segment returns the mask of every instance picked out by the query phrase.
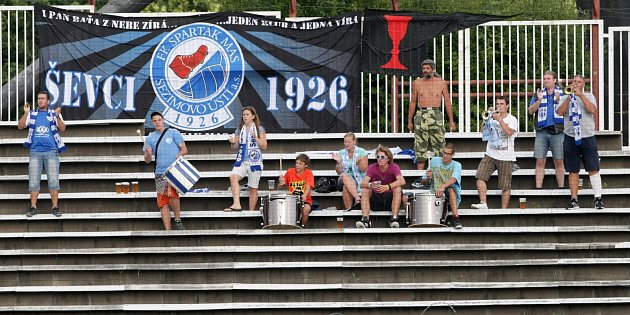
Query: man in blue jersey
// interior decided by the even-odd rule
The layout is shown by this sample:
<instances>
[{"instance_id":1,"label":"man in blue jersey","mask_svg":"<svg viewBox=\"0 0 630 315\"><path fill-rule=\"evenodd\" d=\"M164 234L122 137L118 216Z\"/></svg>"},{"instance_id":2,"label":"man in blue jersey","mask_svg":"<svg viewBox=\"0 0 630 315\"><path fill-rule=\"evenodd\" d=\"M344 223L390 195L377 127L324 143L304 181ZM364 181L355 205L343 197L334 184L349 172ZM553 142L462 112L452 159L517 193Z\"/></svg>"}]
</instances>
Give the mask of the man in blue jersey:
<instances>
[{"instance_id":1,"label":"man in blue jersey","mask_svg":"<svg viewBox=\"0 0 630 315\"><path fill-rule=\"evenodd\" d=\"M59 154L67 149L58 133L65 131L66 126L61 114L61 108L57 107L55 110L49 109L50 98L48 92L42 91L37 94L37 109L32 111L28 102L24 106L24 113L18 123L18 129L24 129L28 127L29 131L28 136L24 144L25 147L30 149L29 170L29 188L31 204L26 214L27 218L37 214L37 201L40 189L42 171L44 167L46 171L48 187L52 203L52 214L59 218L62 214L58 206L58 193L60 189L59 180Z\"/></svg>"},{"instance_id":2,"label":"man in blue jersey","mask_svg":"<svg viewBox=\"0 0 630 315\"><path fill-rule=\"evenodd\" d=\"M165 174L169 166L179 158L187 154L187 149L182 135L178 130L166 128L162 114L158 112L152 112L151 118L155 131L150 133L146 139L146 144L144 148L144 159L147 164L151 162L154 152L156 157L155 177L157 197L157 203L160 210L165 230L171 230L171 222L170 209L174 214L174 228L177 230L184 230L180 215L180 200L178 192L167 183Z\"/></svg>"}]
</instances>

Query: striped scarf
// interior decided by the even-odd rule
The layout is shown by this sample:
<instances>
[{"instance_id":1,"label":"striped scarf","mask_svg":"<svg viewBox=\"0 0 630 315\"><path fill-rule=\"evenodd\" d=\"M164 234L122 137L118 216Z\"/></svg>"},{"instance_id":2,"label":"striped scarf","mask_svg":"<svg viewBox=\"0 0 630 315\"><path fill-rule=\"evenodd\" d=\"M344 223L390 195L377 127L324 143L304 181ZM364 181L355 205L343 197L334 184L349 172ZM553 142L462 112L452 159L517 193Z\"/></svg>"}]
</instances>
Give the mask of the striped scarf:
<instances>
[{"instance_id":1,"label":"striped scarf","mask_svg":"<svg viewBox=\"0 0 630 315\"><path fill-rule=\"evenodd\" d=\"M579 106L576 101L575 95L570 95L570 108L569 106L570 113L570 119L572 123L574 130L575 135L574 137L576 145L581 145L581 141L582 135L581 131L580 120L582 116Z\"/></svg>"},{"instance_id":2,"label":"striped scarf","mask_svg":"<svg viewBox=\"0 0 630 315\"><path fill-rule=\"evenodd\" d=\"M251 171L263 171L263 158L262 153L257 141L257 137L258 135L256 127L254 123L252 123L249 130L245 124L241 129L239 135L239 147L237 157L235 163L232 165L237 167L241 165L244 160L244 155L247 154L249 158Z\"/></svg>"},{"instance_id":3,"label":"striped scarf","mask_svg":"<svg viewBox=\"0 0 630 315\"><path fill-rule=\"evenodd\" d=\"M56 144L58 153L61 153L67 150L67 148L64 143L59 134L56 122L56 111L49 109L47 112L47 118L49 122L50 126L50 130L52 133L53 138ZM30 148L32 144L32 137L34 132L37 115L41 112L37 110L29 111L29 116L26 118L29 123L29 130L27 138L23 144L25 148Z\"/></svg>"}]
</instances>

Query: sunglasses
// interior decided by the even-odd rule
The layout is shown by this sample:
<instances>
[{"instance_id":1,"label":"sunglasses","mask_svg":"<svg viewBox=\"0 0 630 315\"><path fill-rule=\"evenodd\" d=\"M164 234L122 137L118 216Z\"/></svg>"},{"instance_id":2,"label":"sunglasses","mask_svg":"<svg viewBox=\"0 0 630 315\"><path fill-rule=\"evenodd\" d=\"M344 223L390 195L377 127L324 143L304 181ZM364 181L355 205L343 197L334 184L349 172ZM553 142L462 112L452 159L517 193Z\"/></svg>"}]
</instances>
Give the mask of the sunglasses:
<instances>
[{"instance_id":1,"label":"sunglasses","mask_svg":"<svg viewBox=\"0 0 630 315\"><path fill-rule=\"evenodd\" d=\"M377 155L376 158L379 159L387 159L387 156L385 155Z\"/></svg>"},{"instance_id":2,"label":"sunglasses","mask_svg":"<svg viewBox=\"0 0 630 315\"><path fill-rule=\"evenodd\" d=\"M442 152L444 156L445 155L452 155L455 153L453 152L449 152L451 153L446 152Z\"/></svg>"}]
</instances>

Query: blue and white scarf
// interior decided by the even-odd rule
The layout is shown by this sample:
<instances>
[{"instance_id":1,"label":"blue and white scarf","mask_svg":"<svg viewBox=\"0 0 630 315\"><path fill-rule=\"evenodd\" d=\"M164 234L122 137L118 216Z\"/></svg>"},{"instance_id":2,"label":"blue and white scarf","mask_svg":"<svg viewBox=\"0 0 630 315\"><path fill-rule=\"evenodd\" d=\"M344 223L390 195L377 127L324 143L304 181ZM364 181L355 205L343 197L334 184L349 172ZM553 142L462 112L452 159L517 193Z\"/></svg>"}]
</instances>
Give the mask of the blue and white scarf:
<instances>
[{"instance_id":1,"label":"blue and white scarf","mask_svg":"<svg viewBox=\"0 0 630 315\"><path fill-rule=\"evenodd\" d=\"M353 155L351 159L347 149L342 150L342 165L346 165L349 166L342 171L347 173L350 168L352 171L353 177L357 185L357 189L360 194L362 190L360 184L363 179L362 173L357 164L357 161L360 159L359 154L359 149L356 145L354 146Z\"/></svg>"},{"instance_id":2,"label":"blue and white scarf","mask_svg":"<svg viewBox=\"0 0 630 315\"><path fill-rule=\"evenodd\" d=\"M251 171L263 171L263 158L262 153L257 141L258 135L256 127L254 123L252 123L248 130L245 124L241 129L239 135L239 148L236 159L235 163L232 165L237 167L241 165L244 159L245 154L247 154L250 162L250 167Z\"/></svg>"},{"instance_id":3,"label":"blue and white scarf","mask_svg":"<svg viewBox=\"0 0 630 315\"><path fill-rule=\"evenodd\" d=\"M581 145L582 132L581 131L580 120L582 116L580 108L576 101L575 95L570 95L570 104L569 108L570 112L570 119L572 123L574 130L574 137L576 145Z\"/></svg>"},{"instance_id":4,"label":"blue and white scarf","mask_svg":"<svg viewBox=\"0 0 630 315\"><path fill-rule=\"evenodd\" d=\"M548 99L550 95L553 101L553 106L554 122L556 125L560 125L564 123L563 117L555 112L559 106L558 101L555 96L555 93L558 92L560 97L565 95L563 90L556 86L553 91L551 95L548 94L547 89L544 89L544 96L540 101L540 105L538 111L536 126L539 128L544 128L546 124L547 119L547 115L549 115L548 106Z\"/></svg>"},{"instance_id":5,"label":"blue and white scarf","mask_svg":"<svg viewBox=\"0 0 630 315\"><path fill-rule=\"evenodd\" d=\"M497 149L501 147L501 139L499 133L500 123L492 118L490 118L486 121L484 121L482 132L482 141L488 141L491 148Z\"/></svg>"},{"instance_id":6,"label":"blue and white scarf","mask_svg":"<svg viewBox=\"0 0 630 315\"><path fill-rule=\"evenodd\" d=\"M67 150L67 148L59 135L57 126L56 121L56 111L49 109L46 114L50 125L50 129L57 148L58 153L61 153ZM40 111L35 109L34 111L30 111L28 116L26 120L29 122L29 129L27 138L23 144L25 148L30 148L32 144L32 137L34 132L37 116Z\"/></svg>"}]
</instances>

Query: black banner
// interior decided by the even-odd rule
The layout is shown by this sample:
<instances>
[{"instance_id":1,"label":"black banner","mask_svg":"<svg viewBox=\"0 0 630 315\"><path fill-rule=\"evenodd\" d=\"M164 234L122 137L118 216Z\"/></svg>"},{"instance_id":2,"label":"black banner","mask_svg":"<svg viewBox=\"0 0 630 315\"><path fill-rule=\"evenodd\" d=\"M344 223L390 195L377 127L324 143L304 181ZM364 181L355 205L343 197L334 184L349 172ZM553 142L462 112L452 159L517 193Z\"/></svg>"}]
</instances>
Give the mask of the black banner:
<instances>
[{"instance_id":1,"label":"black banner","mask_svg":"<svg viewBox=\"0 0 630 315\"><path fill-rule=\"evenodd\" d=\"M367 10L364 17L364 26L362 40L362 71L365 72L394 75L409 75L422 76L421 62L427 58L427 43L435 37L464 29L490 21L507 19L508 17L460 13L440 15L429 15L415 12Z\"/></svg>"},{"instance_id":2,"label":"black banner","mask_svg":"<svg viewBox=\"0 0 630 315\"><path fill-rule=\"evenodd\" d=\"M357 130L360 104L360 15L355 13L330 18L301 22L292 22L243 13L231 12L180 17L156 18L126 18L109 15L74 12L35 4L35 15L42 69L41 86L52 94L51 107L61 106L64 117L69 120L145 119L146 125L151 127L149 114L154 111L162 112L167 122L177 129L193 131L232 132L241 120L241 110L245 105L256 108L264 126L270 132L344 132Z\"/></svg>"}]
</instances>

